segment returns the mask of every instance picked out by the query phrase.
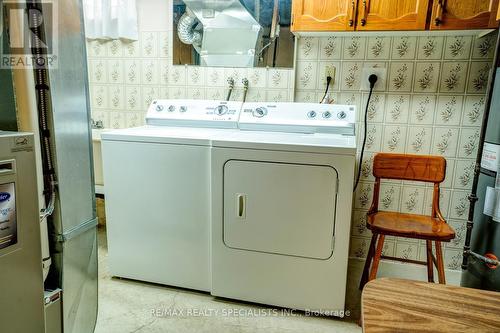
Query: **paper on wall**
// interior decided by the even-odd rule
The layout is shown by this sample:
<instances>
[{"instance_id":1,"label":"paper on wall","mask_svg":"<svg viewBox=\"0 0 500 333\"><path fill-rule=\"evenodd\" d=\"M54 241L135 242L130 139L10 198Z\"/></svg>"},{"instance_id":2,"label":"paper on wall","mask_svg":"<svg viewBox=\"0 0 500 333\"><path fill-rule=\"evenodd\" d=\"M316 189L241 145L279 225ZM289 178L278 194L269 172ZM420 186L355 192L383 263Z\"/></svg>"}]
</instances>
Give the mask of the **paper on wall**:
<instances>
[{"instance_id":1,"label":"paper on wall","mask_svg":"<svg viewBox=\"0 0 500 333\"><path fill-rule=\"evenodd\" d=\"M500 189L496 189L488 186L486 192L484 208L483 213L486 215L491 216L494 221L499 222L500 222Z\"/></svg>"},{"instance_id":2,"label":"paper on wall","mask_svg":"<svg viewBox=\"0 0 500 333\"><path fill-rule=\"evenodd\" d=\"M500 166L497 170L497 174L495 182L495 188L488 186L486 190L485 202L483 212L486 215L491 216L494 221L500 222Z\"/></svg>"},{"instance_id":3,"label":"paper on wall","mask_svg":"<svg viewBox=\"0 0 500 333\"><path fill-rule=\"evenodd\" d=\"M500 145L491 143L485 142L483 148L481 163L481 167L488 170L493 171L497 171L500 166Z\"/></svg>"}]
</instances>

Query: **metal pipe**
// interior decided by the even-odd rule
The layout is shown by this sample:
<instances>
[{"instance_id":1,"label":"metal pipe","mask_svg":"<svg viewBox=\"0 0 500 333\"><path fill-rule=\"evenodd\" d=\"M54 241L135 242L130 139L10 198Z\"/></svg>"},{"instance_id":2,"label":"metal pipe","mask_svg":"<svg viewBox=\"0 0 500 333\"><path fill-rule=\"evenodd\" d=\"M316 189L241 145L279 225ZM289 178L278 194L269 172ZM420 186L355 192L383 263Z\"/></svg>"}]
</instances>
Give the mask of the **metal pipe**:
<instances>
[{"instance_id":1,"label":"metal pipe","mask_svg":"<svg viewBox=\"0 0 500 333\"><path fill-rule=\"evenodd\" d=\"M246 98L249 87L249 80L247 78L243 78L242 81L244 87L243 96L243 104L246 100Z\"/></svg>"},{"instance_id":2,"label":"metal pipe","mask_svg":"<svg viewBox=\"0 0 500 333\"><path fill-rule=\"evenodd\" d=\"M467 270L468 260L468 256L471 254L470 247L472 231L474 224L474 216L475 206L478 199L477 194L477 190L480 172L480 167L482 156L484 143L488 121L493 90L496 71L495 69L499 64L499 52L500 34L498 34L496 42L496 48L494 56L494 67L490 73L485 104L485 109L483 115L479 139L478 151L476 156L476 160L474 170L474 176L472 185L471 194L467 197L470 203L466 231L465 241L463 251L463 260L461 266L463 270Z\"/></svg>"},{"instance_id":3,"label":"metal pipe","mask_svg":"<svg viewBox=\"0 0 500 333\"><path fill-rule=\"evenodd\" d=\"M55 189L56 184L54 181L51 185L51 191L49 201L46 206L45 208L40 211L40 221L42 221L53 214L55 207L56 194Z\"/></svg>"},{"instance_id":4,"label":"metal pipe","mask_svg":"<svg viewBox=\"0 0 500 333\"><path fill-rule=\"evenodd\" d=\"M273 40L276 38L279 33L277 31L279 28L279 2L278 0L274 0L273 11L271 26L270 33L270 39Z\"/></svg>"},{"instance_id":5,"label":"metal pipe","mask_svg":"<svg viewBox=\"0 0 500 333\"><path fill-rule=\"evenodd\" d=\"M226 99L226 101L229 101L233 90L234 88L235 82L233 78L231 77L230 76L227 80L229 87L228 93Z\"/></svg>"},{"instance_id":6,"label":"metal pipe","mask_svg":"<svg viewBox=\"0 0 500 333\"><path fill-rule=\"evenodd\" d=\"M482 261L486 264L491 266L493 266L489 268L493 268L493 269L500 265L500 261L496 259L490 258L479 254L472 251L468 251L468 255L470 255Z\"/></svg>"}]
</instances>

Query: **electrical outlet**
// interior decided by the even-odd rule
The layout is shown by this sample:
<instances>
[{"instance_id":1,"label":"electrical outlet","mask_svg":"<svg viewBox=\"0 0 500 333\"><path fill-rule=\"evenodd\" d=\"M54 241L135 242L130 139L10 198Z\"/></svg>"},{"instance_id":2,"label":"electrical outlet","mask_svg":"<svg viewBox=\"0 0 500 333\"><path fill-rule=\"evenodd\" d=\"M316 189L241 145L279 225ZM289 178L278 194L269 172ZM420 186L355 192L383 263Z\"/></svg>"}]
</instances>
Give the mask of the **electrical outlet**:
<instances>
[{"instance_id":1,"label":"electrical outlet","mask_svg":"<svg viewBox=\"0 0 500 333\"><path fill-rule=\"evenodd\" d=\"M334 88L333 87L336 81L335 75L336 73L336 67L333 65L326 64L328 65L324 65L323 70L322 68L323 73L322 74L320 69L321 76L319 77L320 81L319 86L322 90L326 88L327 77L329 76L332 78L330 84L330 90Z\"/></svg>"},{"instance_id":2,"label":"electrical outlet","mask_svg":"<svg viewBox=\"0 0 500 333\"><path fill-rule=\"evenodd\" d=\"M325 66L325 70L324 77L326 78L328 76L332 77L332 81L334 80L335 76L336 70L335 66L331 65L327 65Z\"/></svg>"},{"instance_id":3,"label":"electrical outlet","mask_svg":"<svg viewBox=\"0 0 500 333\"><path fill-rule=\"evenodd\" d=\"M366 91L370 91L370 84L368 80L369 76L373 74L377 75L377 82L375 83L374 90L384 90L386 85L387 68L383 67L378 64L372 65L365 64L363 68L362 73L361 85L360 90Z\"/></svg>"},{"instance_id":4,"label":"electrical outlet","mask_svg":"<svg viewBox=\"0 0 500 333\"><path fill-rule=\"evenodd\" d=\"M325 64L320 70L321 75L322 76L318 77L319 81L319 85L320 89L324 89L326 88L327 78L329 76L332 78L330 84L330 90L332 90L334 85L336 81L335 75L336 73L336 67L332 64Z\"/></svg>"}]
</instances>

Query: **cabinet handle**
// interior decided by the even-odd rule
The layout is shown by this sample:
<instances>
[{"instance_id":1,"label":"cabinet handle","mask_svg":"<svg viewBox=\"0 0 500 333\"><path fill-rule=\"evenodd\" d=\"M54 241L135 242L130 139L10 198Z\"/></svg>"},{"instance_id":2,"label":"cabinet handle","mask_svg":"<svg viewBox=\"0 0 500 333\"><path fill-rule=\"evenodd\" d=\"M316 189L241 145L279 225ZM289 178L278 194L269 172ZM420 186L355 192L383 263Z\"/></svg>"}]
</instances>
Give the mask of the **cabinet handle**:
<instances>
[{"instance_id":1,"label":"cabinet handle","mask_svg":"<svg viewBox=\"0 0 500 333\"><path fill-rule=\"evenodd\" d=\"M361 26L365 26L366 25L367 17L367 0L363 0L362 4L363 8L363 15L361 21Z\"/></svg>"},{"instance_id":2,"label":"cabinet handle","mask_svg":"<svg viewBox=\"0 0 500 333\"><path fill-rule=\"evenodd\" d=\"M350 18L348 22L349 27L355 26L354 25L355 8L355 1L353 0L351 2L351 7Z\"/></svg>"},{"instance_id":3,"label":"cabinet handle","mask_svg":"<svg viewBox=\"0 0 500 333\"><path fill-rule=\"evenodd\" d=\"M435 21L435 25L438 26L442 23L442 17L444 6L444 0L438 0L437 3L436 14Z\"/></svg>"}]
</instances>

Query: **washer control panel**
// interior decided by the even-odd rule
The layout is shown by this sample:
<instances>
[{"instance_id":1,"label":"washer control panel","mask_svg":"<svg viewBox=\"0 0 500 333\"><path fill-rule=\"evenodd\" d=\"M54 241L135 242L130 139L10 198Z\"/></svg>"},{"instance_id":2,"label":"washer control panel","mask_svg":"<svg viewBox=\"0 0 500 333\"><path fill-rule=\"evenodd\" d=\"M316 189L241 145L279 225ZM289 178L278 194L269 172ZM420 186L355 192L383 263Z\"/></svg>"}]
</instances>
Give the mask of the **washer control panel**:
<instances>
[{"instance_id":1,"label":"washer control panel","mask_svg":"<svg viewBox=\"0 0 500 333\"><path fill-rule=\"evenodd\" d=\"M256 103L244 103L241 112L239 125L240 129L256 130L279 131L306 133L336 133L350 135L354 135L356 112L356 107L352 105L322 104L310 103Z\"/></svg>"},{"instance_id":2,"label":"washer control panel","mask_svg":"<svg viewBox=\"0 0 500 333\"><path fill-rule=\"evenodd\" d=\"M228 101L200 100L153 100L148 110L146 117L146 123L150 125L179 126L207 127L224 128L237 128L242 102Z\"/></svg>"}]
</instances>

